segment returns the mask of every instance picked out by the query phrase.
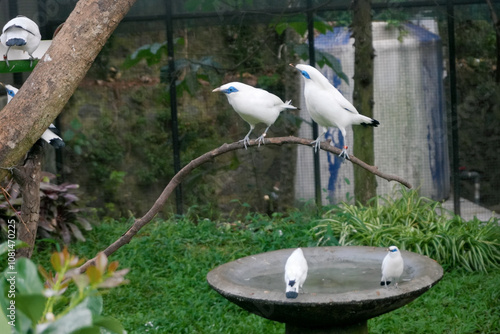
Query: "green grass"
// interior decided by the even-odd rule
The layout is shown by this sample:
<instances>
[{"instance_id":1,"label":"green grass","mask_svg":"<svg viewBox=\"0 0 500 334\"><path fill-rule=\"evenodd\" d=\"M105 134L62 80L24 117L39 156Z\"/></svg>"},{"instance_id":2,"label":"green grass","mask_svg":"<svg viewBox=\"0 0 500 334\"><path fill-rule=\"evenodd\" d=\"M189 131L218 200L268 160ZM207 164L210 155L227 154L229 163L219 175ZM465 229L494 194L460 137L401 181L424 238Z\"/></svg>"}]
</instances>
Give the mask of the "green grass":
<instances>
[{"instance_id":1,"label":"green grass","mask_svg":"<svg viewBox=\"0 0 500 334\"><path fill-rule=\"evenodd\" d=\"M236 222L214 222L207 220L193 222L182 218L165 221L155 221L148 225L127 245L111 256L109 260L118 260L121 268L131 268L126 277L130 280L129 284L111 290L104 297L104 314L118 318L130 333L284 333L284 325L272 322L251 314L228 302L209 287L206 281L206 274L215 267L243 256L284 248L317 246L318 240L312 228L317 225L316 217L298 212L287 215L276 215L272 218L259 215L249 215ZM500 326L500 306L499 297L500 269L491 269L488 274L458 270L447 272L441 282L415 301L400 309L369 321L370 333L497 333ZM90 258L117 238L129 227L130 221L108 221L102 223L87 235L87 242L70 245L70 251L80 256ZM36 261L47 262L50 243L38 242Z\"/></svg>"}]
</instances>

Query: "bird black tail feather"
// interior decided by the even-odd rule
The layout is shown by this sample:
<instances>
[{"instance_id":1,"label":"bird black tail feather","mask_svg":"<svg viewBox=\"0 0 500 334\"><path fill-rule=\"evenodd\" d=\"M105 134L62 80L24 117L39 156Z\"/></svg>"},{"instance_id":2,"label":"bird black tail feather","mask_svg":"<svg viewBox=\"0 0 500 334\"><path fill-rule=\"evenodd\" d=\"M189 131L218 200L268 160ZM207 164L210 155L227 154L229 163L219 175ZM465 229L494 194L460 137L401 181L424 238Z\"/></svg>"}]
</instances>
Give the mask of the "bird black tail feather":
<instances>
[{"instance_id":1,"label":"bird black tail feather","mask_svg":"<svg viewBox=\"0 0 500 334\"><path fill-rule=\"evenodd\" d=\"M381 281L381 286L385 286L387 282L387 285L390 285L391 281Z\"/></svg>"},{"instance_id":2,"label":"bird black tail feather","mask_svg":"<svg viewBox=\"0 0 500 334\"><path fill-rule=\"evenodd\" d=\"M54 147L55 149L59 149L60 148L65 147L65 143L61 139L55 138L51 140L50 141L50 145Z\"/></svg>"},{"instance_id":3,"label":"bird black tail feather","mask_svg":"<svg viewBox=\"0 0 500 334\"><path fill-rule=\"evenodd\" d=\"M374 119L373 120L372 118L370 123L361 123L362 126L370 126L377 127L380 123L380 122Z\"/></svg>"}]
</instances>

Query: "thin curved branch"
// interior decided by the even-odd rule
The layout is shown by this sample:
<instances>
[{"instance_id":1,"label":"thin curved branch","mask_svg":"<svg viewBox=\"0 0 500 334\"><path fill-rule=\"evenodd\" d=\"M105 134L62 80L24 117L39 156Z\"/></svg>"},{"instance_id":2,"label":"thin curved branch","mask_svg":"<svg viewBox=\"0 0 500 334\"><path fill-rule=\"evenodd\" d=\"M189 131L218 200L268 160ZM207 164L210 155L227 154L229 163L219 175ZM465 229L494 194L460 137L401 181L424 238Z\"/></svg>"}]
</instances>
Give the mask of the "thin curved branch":
<instances>
[{"instance_id":1,"label":"thin curved branch","mask_svg":"<svg viewBox=\"0 0 500 334\"><path fill-rule=\"evenodd\" d=\"M191 171L205 163L211 161L216 157L232 151L245 148L243 142L236 142L229 144L225 144L213 150L208 152L193 160L178 172L171 180L150 209L143 217L136 219L130 228L123 235L110 245L103 251L108 258L113 253L126 244L128 244L131 240L139 231L143 227L153 219L163 207L176 187L188 176ZM397 176L386 174L379 171L377 167L369 165L352 155L349 161L388 181L395 181L400 183L408 188L412 188L411 184L405 180ZM265 145L275 145L294 144L311 146L311 139L307 139L290 136L291 137L278 137L265 139ZM340 149L330 145L329 142L321 142L321 149L338 155L342 152ZM78 269L83 273L88 267L94 263L95 258L89 260ZM251 147L259 145L256 141L252 140L248 146Z\"/></svg>"}]
</instances>

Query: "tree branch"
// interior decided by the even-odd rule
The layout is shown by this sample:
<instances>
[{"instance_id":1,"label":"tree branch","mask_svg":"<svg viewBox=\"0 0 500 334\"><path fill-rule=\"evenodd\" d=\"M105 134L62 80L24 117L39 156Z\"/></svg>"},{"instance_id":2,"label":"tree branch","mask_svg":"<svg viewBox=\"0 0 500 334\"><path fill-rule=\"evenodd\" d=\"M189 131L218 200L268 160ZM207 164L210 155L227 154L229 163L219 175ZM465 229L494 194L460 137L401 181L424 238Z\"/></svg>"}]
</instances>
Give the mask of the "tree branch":
<instances>
[{"instance_id":1,"label":"tree branch","mask_svg":"<svg viewBox=\"0 0 500 334\"><path fill-rule=\"evenodd\" d=\"M142 217L136 220L128 230L119 238L103 251L108 258L113 253L126 244L128 244L131 240L139 231L143 227L151 221L163 207L176 187L196 168L220 155L236 150L245 148L242 142L236 142L229 144L224 144L218 148L208 152L193 160L183 168L172 178L149 211ZM395 181L400 183L408 188L412 188L411 184L402 178L380 172L376 166L369 165L350 154L350 162L357 165L378 176L389 181ZM310 146L311 140L307 139L290 136L291 137L285 137L269 138L265 140L265 145L275 145L294 144ZM322 142L320 147L323 150L339 155L341 150L333 146L328 142ZM89 260L78 269L83 273L88 267L94 263L95 257ZM259 145L253 139L248 146L251 147Z\"/></svg>"}]
</instances>

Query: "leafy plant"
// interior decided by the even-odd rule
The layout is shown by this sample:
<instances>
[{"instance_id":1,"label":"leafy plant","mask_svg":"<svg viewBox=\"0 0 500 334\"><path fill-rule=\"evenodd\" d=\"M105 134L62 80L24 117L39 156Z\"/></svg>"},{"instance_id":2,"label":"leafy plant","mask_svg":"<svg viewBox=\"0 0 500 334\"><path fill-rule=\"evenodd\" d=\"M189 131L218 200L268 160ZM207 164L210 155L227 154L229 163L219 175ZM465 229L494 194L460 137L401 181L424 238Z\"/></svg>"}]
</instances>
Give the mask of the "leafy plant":
<instances>
[{"instance_id":1,"label":"leafy plant","mask_svg":"<svg viewBox=\"0 0 500 334\"><path fill-rule=\"evenodd\" d=\"M385 247L391 245L395 245L403 249L429 256L445 267L455 267L464 268L469 271L486 271L493 268L500 268L500 229L497 218L483 223L477 219L465 221L458 216L450 217L440 203L418 195L417 191L413 190L409 191L401 190L398 198L394 199L388 196L375 198L372 206L367 206L343 204L327 212L314 229L320 245L332 243L342 245L361 245Z\"/></svg>"},{"instance_id":2,"label":"leafy plant","mask_svg":"<svg viewBox=\"0 0 500 334\"><path fill-rule=\"evenodd\" d=\"M59 236L65 243L69 243L72 237L81 241L86 241L81 230L82 228L87 231L93 229L90 223L83 215L86 210L79 207L75 204L79 201L79 197L75 194L75 190L80 186L76 184L65 183L58 185L50 182L55 179L55 175L45 172L44 171L42 180L40 184L40 211L38 236L42 238ZM4 194L0 194L0 223L5 221L19 212L22 204L22 200L18 183L11 183L6 189L10 195L7 199Z\"/></svg>"},{"instance_id":3,"label":"leafy plant","mask_svg":"<svg viewBox=\"0 0 500 334\"><path fill-rule=\"evenodd\" d=\"M95 265L89 267L86 273L81 275L77 267L84 261L70 254L65 247L62 252L53 253L50 260L54 273L39 266L38 270L46 280L44 286L38 274L36 265L30 260L25 258L17 259L12 268L6 268L0 280L0 303L2 310L0 317L0 327L3 333L38 333L42 334L55 333L61 334L72 333L124 333L123 326L114 318L102 316L103 304L100 290L116 287L127 282L124 278L129 269L117 270L118 262L109 263L103 252L98 255ZM75 291L68 297L64 295L66 291ZM70 289L73 285L77 289Z\"/></svg>"},{"instance_id":4,"label":"leafy plant","mask_svg":"<svg viewBox=\"0 0 500 334\"><path fill-rule=\"evenodd\" d=\"M174 70L178 78L177 87L178 93L188 92L190 95L194 95L200 86L200 82L208 82L213 86L217 85L221 80L218 70L221 66L210 57L204 57L200 60L194 59L182 58L174 61ZM167 42L144 45L135 50L124 62L122 66L125 68L129 68L138 64L141 60L145 60L148 66L160 63L163 57L168 55L167 48ZM161 74L160 78L162 83L169 83L170 80L168 74L170 70L169 65L161 67ZM177 38L173 41L175 45L180 45L184 44L183 38Z\"/></svg>"}]
</instances>

